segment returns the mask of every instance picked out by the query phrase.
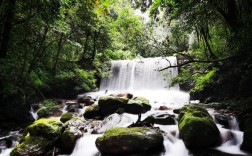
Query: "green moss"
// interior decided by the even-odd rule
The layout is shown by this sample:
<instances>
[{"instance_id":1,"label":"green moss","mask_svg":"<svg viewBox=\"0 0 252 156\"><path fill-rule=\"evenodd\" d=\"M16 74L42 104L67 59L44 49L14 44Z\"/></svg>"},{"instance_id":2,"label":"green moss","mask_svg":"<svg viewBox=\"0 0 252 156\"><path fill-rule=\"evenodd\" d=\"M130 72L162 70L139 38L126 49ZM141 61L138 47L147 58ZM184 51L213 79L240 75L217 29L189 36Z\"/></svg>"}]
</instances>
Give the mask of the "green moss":
<instances>
[{"instance_id":1,"label":"green moss","mask_svg":"<svg viewBox=\"0 0 252 156\"><path fill-rule=\"evenodd\" d=\"M100 110L99 109L99 105L98 104L94 104L86 108L85 112L97 110L96 111Z\"/></svg>"},{"instance_id":2,"label":"green moss","mask_svg":"<svg viewBox=\"0 0 252 156\"><path fill-rule=\"evenodd\" d=\"M220 143L221 139L220 137L220 133L212 118L208 112L204 109L198 106L192 105L188 105L184 107L183 107L179 116L179 127L180 135L184 142L187 147L187 148L192 149L199 148L212 147Z\"/></svg>"},{"instance_id":3,"label":"green moss","mask_svg":"<svg viewBox=\"0 0 252 156\"><path fill-rule=\"evenodd\" d=\"M42 155L49 149L53 146L54 142L54 140L48 139L43 137L33 136L29 135L31 134L27 134L22 142L16 146L12 152L11 151L10 156L30 155Z\"/></svg>"},{"instance_id":4,"label":"green moss","mask_svg":"<svg viewBox=\"0 0 252 156\"><path fill-rule=\"evenodd\" d=\"M183 107L180 111L179 117L179 121L181 120L185 113L186 111L187 115L192 116L194 116L204 118L204 117L206 118L210 118L212 119L211 115L203 108L199 106L193 105L187 105Z\"/></svg>"},{"instance_id":5,"label":"green moss","mask_svg":"<svg viewBox=\"0 0 252 156\"><path fill-rule=\"evenodd\" d=\"M94 104L92 105L87 108L86 109L83 115L85 117L83 118L92 119L100 119L101 118L101 114L99 105L98 104Z\"/></svg>"},{"instance_id":6,"label":"green moss","mask_svg":"<svg viewBox=\"0 0 252 156\"><path fill-rule=\"evenodd\" d=\"M47 99L42 102L43 108L42 108L38 111L38 115L41 119L43 117L48 117L52 115L53 115L53 114L52 110L59 109L60 109L60 106L58 106L57 102L53 100L49 99Z\"/></svg>"},{"instance_id":7,"label":"green moss","mask_svg":"<svg viewBox=\"0 0 252 156\"><path fill-rule=\"evenodd\" d=\"M136 97L128 101L127 105L125 105L125 110L127 113L136 114L144 113L150 110L151 108L151 104L150 106L149 100L145 99L147 98L140 97Z\"/></svg>"},{"instance_id":8,"label":"green moss","mask_svg":"<svg viewBox=\"0 0 252 156\"><path fill-rule=\"evenodd\" d=\"M53 118L50 118L48 119L43 118L36 121L31 125L27 127L26 131L30 133L33 136L41 136L50 137L54 137L59 135L62 127L62 123L59 121Z\"/></svg>"},{"instance_id":9,"label":"green moss","mask_svg":"<svg viewBox=\"0 0 252 156\"><path fill-rule=\"evenodd\" d=\"M118 111L118 109L122 108L123 107L127 104L128 100L128 98L118 97L106 96L104 96L99 98L98 104L100 108L101 113L105 116L111 114L112 114Z\"/></svg>"},{"instance_id":10,"label":"green moss","mask_svg":"<svg viewBox=\"0 0 252 156\"><path fill-rule=\"evenodd\" d=\"M127 103L129 99L124 97L117 97L107 96L103 96L99 98L98 104L105 102L104 104L114 103L115 105L115 103L120 104L126 104Z\"/></svg>"},{"instance_id":11,"label":"green moss","mask_svg":"<svg viewBox=\"0 0 252 156\"><path fill-rule=\"evenodd\" d=\"M134 153L134 154L139 153L143 153L147 151L150 151L155 148L161 148L163 145L163 138L162 134L154 129L143 127L126 128L122 127L116 127L110 129L105 132L103 136L97 138L96 142L95 142L97 147L101 153L115 154L120 155Z\"/></svg>"},{"instance_id":12,"label":"green moss","mask_svg":"<svg viewBox=\"0 0 252 156\"><path fill-rule=\"evenodd\" d=\"M130 134L138 132L142 132L147 131L150 129L143 127L135 127L131 128L119 127L115 127L113 128L112 128L106 131L103 136L97 138L97 141L102 141L103 139L115 136L126 134Z\"/></svg>"},{"instance_id":13,"label":"green moss","mask_svg":"<svg viewBox=\"0 0 252 156\"><path fill-rule=\"evenodd\" d=\"M73 114L69 112L67 112L63 114L62 113L62 117L61 115L60 121L64 123L69 120L73 118Z\"/></svg>"}]
</instances>

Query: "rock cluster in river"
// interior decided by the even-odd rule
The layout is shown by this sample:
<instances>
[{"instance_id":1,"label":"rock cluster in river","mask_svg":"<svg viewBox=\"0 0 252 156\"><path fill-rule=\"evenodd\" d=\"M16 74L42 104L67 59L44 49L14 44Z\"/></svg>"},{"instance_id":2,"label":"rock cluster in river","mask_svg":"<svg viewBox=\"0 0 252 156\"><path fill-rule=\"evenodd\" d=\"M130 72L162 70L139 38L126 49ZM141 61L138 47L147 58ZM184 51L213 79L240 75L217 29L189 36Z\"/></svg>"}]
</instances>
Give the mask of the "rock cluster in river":
<instances>
[{"instance_id":1,"label":"rock cluster in river","mask_svg":"<svg viewBox=\"0 0 252 156\"><path fill-rule=\"evenodd\" d=\"M135 97L131 99L129 99L126 97L105 96L104 96L103 96L99 98L98 103L99 104L94 104L90 106L85 110L84 114L84 118L91 119L100 119L117 112L118 113L125 113L123 112L134 114L139 114L144 113L150 110L151 108L151 106L148 100L142 97Z\"/></svg>"}]
</instances>

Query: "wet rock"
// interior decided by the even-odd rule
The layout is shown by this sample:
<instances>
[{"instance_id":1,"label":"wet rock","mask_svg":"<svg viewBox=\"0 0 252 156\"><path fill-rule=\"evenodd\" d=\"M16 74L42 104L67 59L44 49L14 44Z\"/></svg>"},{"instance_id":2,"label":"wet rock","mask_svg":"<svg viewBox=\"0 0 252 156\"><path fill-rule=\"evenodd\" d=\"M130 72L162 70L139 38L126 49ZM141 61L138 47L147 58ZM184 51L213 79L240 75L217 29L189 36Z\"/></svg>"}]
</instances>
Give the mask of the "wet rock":
<instances>
[{"instance_id":1,"label":"wet rock","mask_svg":"<svg viewBox=\"0 0 252 156\"><path fill-rule=\"evenodd\" d=\"M234 139L234 134L230 131L228 131L222 135L222 143L224 143L233 139Z\"/></svg>"},{"instance_id":2,"label":"wet rock","mask_svg":"<svg viewBox=\"0 0 252 156\"><path fill-rule=\"evenodd\" d=\"M71 126L67 128L66 128L62 134L61 137L60 141L60 145L59 149L65 154L71 154L74 148L77 141L82 135L81 131L74 128L71 128Z\"/></svg>"},{"instance_id":3,"label":"wet rock","mask_svg":"<svg viewBox=\"0 0 252 156\"><path fill-rule=\"evenodd\" d=\"M245 116L247 117L246 120L244 116L242 122L241 127L241 128L244 132L243 139L243 141L241 145L241 150L245 150L244 151L252 153L252 116L248 115Z\"/></svg>"},{"instance_id":4,"label":"wet rock","mask_svg":"<svg viewBox=\"0 0 252 156\"><path fill-rule=\"evenodd\" d=\"M214 114L214 119L215 117L216 122L224 126L224 128L229 128L230 127L229 122L229 117L227 115L221 114Z\"/></svg>"},{"instance_id":5,"label":"wet rock","mask_svg":"<svg viewBox=\"0 0 252 156\"><path fill-rule=\"evenodd\" d=\"M133 94L129 93L120 93L118 94L112 94L109 96L117 97L121 97L131 99L133 96Z\"/></svg>"},{"instance_id":6,"label":"wet rock","mask_svg":"<svg viewBox=\"0 0 252 156\"><path fill-rule=\"evenodd\" d=\"M178 114L179 114L181 109L175 109L174 108L173 113Z\"/></svg>"},{"instance_id":7,"label":"wet rock","mask_svg":"<svg viewBox=\"0 0 252 156\"><path fill-rule=\"evenodd\" d=\"M116 112L121 108L125 106L123 105L126 105L128 101L128 98L118 97L107 96L103 96L99 98L98 104L101 112L104 116L112 114Z\"/></svg>"},{"instance_id":8,"label":"wet rock","mask_svg":"<svg viewBox=\"0 0 252 156\"><path fill-rule=\"evenodd\" d=\"M77 117L73 117L73 118L64 123L64 127L58 142L58 147L61 152L61 153L68 154L72 153L73 150L75 146L78 139L83 136L84 129L86 125L86 121L81 118Z\"/></svg>"},{"instance_id":9,"label":"wet rock","mask_svg":"<svg viewBox=\"0 0 252 156\"><path fill-rule=\"evenodd\" d=\"M52 116L55 117L60 117L61 116L63 112L60 110L57 109L52 111L53 112Z\"/></svg>"},{"instance_id":10,"label":"wet rock","mask_svg":"<svg viewBox=\"0 0 252 156\"><path fill-rule=\"evenodd\" d=\"M69 112L67 112L63 114L62 113L62 117L61 115L60 121L64 123L69 120L73 118L73 114Z\"/></svg>"},{"instance_id":11,"label":"wet rock","mask_svg":"<svg viewBox=\"0 0 252 156\"><path fill-rule=\"evenodd\" d=\"M78 113L79 111L79 109L83 108L79 103L73 102L67 102L66 105L67 105L66 110L69 112L74 112Z\"/></svg>"},{"instance_id":12,"label":"wet rock","mask_svg":"<svg viewBox=\"0 0 252 156\"><path fill-rule=\"evenodd\" d=\"M78 96L77 101L78 103L82 103L86 106L89 106L95 103L94 98L93 100L91 96L87 96L85 95L81 97L79 97Z\"/></svg>"},{"instance_id":13,"label":"wet rock","mask_svg":"<svg viewBox=\"0 0 252 156\"><path fill-rule=\"evenodd\" d=\"M32 136L29 134L27 134L22 142L19 143L10 154L10 156L43 156L46 152L52 148L53 148L55 141L41 136Z\"/></svg>"},{"instance_id":14,"label":"wet rock","mask_svg":"<svg viewBox=\"0 0 252 156\"><path fill-rule=\"evenodd\" d=\"M170 110L172 109L165 106L160 106L158 110Z\"/></svg>"},{"instance_id":15,"label":"wet rock","mask_svg":"<svg viewBox=\"0 0 252 156\"><path fill-rule=\"evenodd\" d=\"M72 119L67 121L67 122L64 123L64 127L66 128L68 127L72 129L75 129L79 131L83 131L86 125L86 121L82 118L78 117L73 117Z\"/></svg>"},{"instance_id":16,"label":"wet rock","mask_svg":"<svg viewBox=\"0 0 252 156\"><path fill-rule=\"evenodd\" d=\"M133 114L139 114L144 113L150 110L151 108L151 106L149 100L145 99L147 98L140 97L136 97L134 98L129 100L127 104L126 106L125 104L124 110L125 108L125 112Z\"/></svg>"},{"instance_id":17,"label":"wet rock","mask_svg":"<svg viewBox=\"0 0 252 156\"><path fill-rule=\"evenodd\" d=\"M119 127L115 127L117 128L112 128L105 132L105 134L97 139L95 143L96 143L96 146L101 153L114 154L124 154L137 153L141 153L150 151L154 149L161 148L163 147L163 137L161 133L154 129L143 127L125 128Z\"/></svg>"},{"instance_id":18,"label":"wet rock","mask_svg":"<svg viewBox=\"0 0 252 156\"><path fill-rule=\"evenodd\" d=\"M83 118L90 119L101 119L102 117L102 116L99 105L98 104L94 104L92 105L87 108L86 109L83 115L85 117Z\"/></svg>"},{"instance_id":19,"label":"wet rock","mask_svg":"<svg viewBox=\"0 0 252 156\"><path fill-rule=\"evenodd\" d=\"M206 110L199 106L187 105L182 108L179 115L179 128L180 136L188 149L196 149L213 147L220 144L221 142L221 138L220 133L212 118Z\"/></svg>"},{"instance_id":20,"label":"wet rock","mask_svg":"<svg viewBox=\"0 0 252 156\"><path fill-rule=\"evenodd\" d=\"M162 115L154 116L155 120L154 119L155 123L155 124L166 125L175 125L176 124L175 117L174 115L166 114L160 114Z\"/></svg>"}]
</instances>

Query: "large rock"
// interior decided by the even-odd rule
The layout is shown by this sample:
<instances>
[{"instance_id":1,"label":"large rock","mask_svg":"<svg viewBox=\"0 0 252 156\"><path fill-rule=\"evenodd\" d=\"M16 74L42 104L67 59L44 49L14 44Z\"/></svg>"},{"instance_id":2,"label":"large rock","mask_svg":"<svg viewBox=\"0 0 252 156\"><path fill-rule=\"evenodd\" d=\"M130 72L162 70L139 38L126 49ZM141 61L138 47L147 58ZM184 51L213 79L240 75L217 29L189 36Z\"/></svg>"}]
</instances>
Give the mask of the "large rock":
<instances>
[{"instance_id":1,"label":"large rock","mask_svg":"<svg viewBox=\"0 0 252 156\"><path fill-rule=\"evenodd\" d=\"M198 106L188 105L182 108L179 115L179 128L180 136L183 140L187 148L192 149L206 148L215 146L221 143L221 138L220 133L212 118L206 110Z\"/></svg>"},{"instance_id":2,"label":"large rock","mask_svg":"<svg viewBox=\"0 0 252 156\"><path fill-rule=\"evenodd\" d=\"M144 113L150 110L151 108L151 106L149 100L146 99L142 97L136 97L134 98L129 100L127 104L126 106L125 104L125 112L133 114L139 114Z\"/></svg>"},{"instance_id":3,"label":"large rock","mask_svg":"<svg viewBox=\"0 0 252 156\"><path fill-rule=\"evenodd\" d=\"M40 136L32 136L28 133L25 137L14 149L11 153L10 156L42 156L46 153L52 148L54 147L55 140L53 140Z\"/></svg>"},{"instance_id":4,"label":"large rock","mask_svg":"<svg viewBox=\"0 0 252 156\"><path fill-rule=\"evenodd\" d=\"M62 123L58 121L55 119L40 119L36 121L32 124L33 125L28 126L24 133L23 137L20 139L20 143L14 149L11 153L10 155L13 156L42 156L54 147L56 142L60 136L62 127Z\"/></svg>"},{"instance_id":5,"label":"large rock","mask_svg":"<svg viewBox=\"0 0 252 156\"><path fill-rule=\"evenodd\" d=\"M236 106L235 110L240 110L240 112L238 116L239 123L240 129L244 132L243 139L243 143L241 145L241 150L252 153L252 97L245 99L239 102Z\"/></svg>"},{"instance_id":6,"label":"large rock","mask_svg":"<svg viewBox=\"0 0 252 156\"><path fill-rule=\"evenodd\" d=\"M30 133L31 136L43 136L49 138L53 138L59 136L62 128L62 123L59 121L53 118L47 119L43 118L36 121L31 125L27 127L26 132Z\"/></svg>"},{"instance_id":7,"label":"large rock","mask_svg":"<svg viewBox=\"0 0 252 156\"><path fill-rule=\"evenodd\" d=\"M110 154L115 154L119 155L120 154L137 153L141 153L163 147L163 137L161 133L153 129L144 127L125 128L119 127L115 127L117 128L112 128L106 131L104 135L98 138L97 139L95 143L100 152Z\"/></svg>"},{"instance_id":8,"label":"large rock","mask_svg":"<svg viewBox=\"0 0 252 156\"><path fill-rule=\"evenodd\" d=\"M241 127L241 130L245 131L244 132L242 145L241 143L241 150L243 150L247 152L252 152L252 115L245 115L243 118L241 125L240 123Z\"/></svg>"},{"instance_id":9,"label":"large rock","mask_svg":"<svg viewBox=\"0 0 252 156\"><path fill-rule=\"evenodd\" d=\"M83 96L77 97L77 101L78 103L82 103L86 105L87 106L94 104L95 100L94 102L94 98L93 100L91 96L87 96L85 95Z\"/></svg>"},{"instance_id":10,"label":"large rock","mask_svg":"<svg viewBox=\"0 0 252 156\"><path fill-rule=\"evenodd\" d=\"M83 115L85 117L83 118L90 119L101 119L102 117L102 116L99 105L98 104L94 104L92 105L87 108L86 109Z\"/></svg>"},{"instance_id":11,"label":"large rock","mask_svg":"<svg viewBox=\"0 0 252 156\"><path fill-rule=\"evenodd\" d=\"M64 132L62 133L60 141L60 147L61 151L65 154L71 154L74 148L77 141L82 135L81 131L80 131L77 129L71 127L67 127L69 128L66 128Z\"/></svg>"},{"instance_id":12,"label":"large rock","mask_svg":"<svg viewBox=\"0 0 252 156\"><path fill-rule=\"evenodd\" d=\"M126 105L128 101L128 98L118 97L107 96L103 96L99 98L98 104L100 108L101 113L105 116L108 115L112 114L116 112L121 108L125 106L123 105Z\"/></svg>"},{"instance_id":13,"label":"large rock","mask_svg":"<svg viewBox=\"0 0 252 156\"><path fill-rule=\"evenodd\" d=\"M175 125L176 124L175 117L174 115L166 114L162 114L154 116L155 120L154 119L155 124L166 125Z\"/></svg>"},{"instance_id":14,"label":"large rock","mask_svg":"<svg viewBox=\"0 0 252 156\"><path fill-rule=\"evenodd\" d=\"M57 143L59 150L60 148L61 153L68 154L72 153L73 150L75 146L77 141L82 135L82 131L84 131L84 126L85 128L86 123L84 119L79 117L73 117L73 118L64 123L64 132L63 130L60 137L58 140L58 145Z\"/></svg>"}]
</instances>

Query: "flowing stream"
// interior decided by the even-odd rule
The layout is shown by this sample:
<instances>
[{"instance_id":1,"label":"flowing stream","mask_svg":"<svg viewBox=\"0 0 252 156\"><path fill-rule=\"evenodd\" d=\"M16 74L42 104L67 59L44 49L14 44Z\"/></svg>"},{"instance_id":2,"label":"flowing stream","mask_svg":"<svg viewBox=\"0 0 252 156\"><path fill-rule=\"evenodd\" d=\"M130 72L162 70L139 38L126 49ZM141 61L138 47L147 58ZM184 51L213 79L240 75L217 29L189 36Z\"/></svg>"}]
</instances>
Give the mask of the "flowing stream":
<instances>
[{"instance_id":1,"label":"flowing stream","mask_svg":"<svg viewBox=\"0 0 252 156\"><path fill-rule=\"evenodd\" d=\"M188 93L180 91L178 84L172 87L168 87L172 79L178 74L178 68L171 68L160 72L159 70L168 66L173 66L177 64L176 57L169 57L165 58L151 58L131 60L112 61L111 73L109 77L101 79L100 91L88 93L78 96L90 96L94 99L98 99L101 95L108 95L118 93L130 93L134 96L142 96L150 100L152 107L150 111L142 115L142 120L151 115L156 115L169 114L177 117L177 114L174 114L172 110L175 108L179 108L188 103L190 98ZM155 124L154 126L160 128L164 133L164 151L152 156L186 156L193 155L185 146L183 142L179 137L178 125L161 125ZM222 136L223 144L220 146L213 149L221 152L241 155L245 155L247 154L239 150L239 146L241 145L243 137L243 132L239 131L238 124L235 117L231 116L229 119L229 129L223 127L219 124L217 124ZM95 139L102 134L91 134L88 130L78 141L71 155L72 156L101 156L101 154L95 146ZM128 126L137 120L137 115L128 114L127 112L122 114L113 114L105 118L101 123L97 125L97 132L102 133L112 127L126 127ZM7 156L11 150L11 148L2 150L1 156ZM31 110L34 119L38 119L37 112ZM215 111L209 109L209 113L214 117ZM165 106L166 110L159 110L160 106ZM66 105L62 110L66 113Z\"/></svg>"}]
</instances>

